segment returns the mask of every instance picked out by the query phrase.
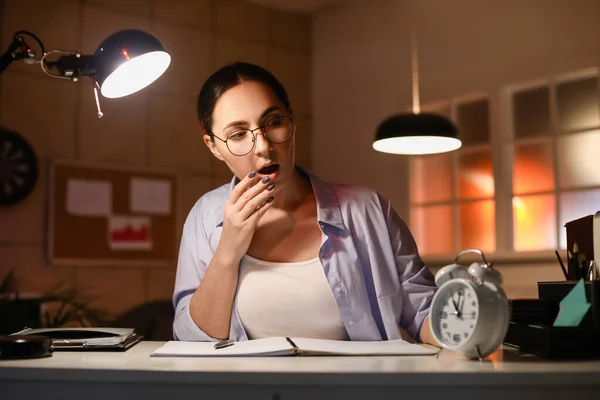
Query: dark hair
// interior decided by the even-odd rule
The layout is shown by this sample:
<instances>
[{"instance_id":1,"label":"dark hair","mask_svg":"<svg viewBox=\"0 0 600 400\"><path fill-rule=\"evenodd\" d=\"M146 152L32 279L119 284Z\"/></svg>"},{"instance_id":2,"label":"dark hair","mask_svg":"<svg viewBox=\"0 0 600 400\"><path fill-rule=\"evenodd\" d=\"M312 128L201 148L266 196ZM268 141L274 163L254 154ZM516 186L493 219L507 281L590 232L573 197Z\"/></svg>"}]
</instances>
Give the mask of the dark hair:
<instances>
[{"instance_id":1,"label":"dark hair","mask_svg":"<svg viewBox=\"0 0 600 400\"><path fill-rule=\"evenodd\" d=\"M224 66L216 71L208 78L202 87L197 100L197 112L203 131L212 137L213 112L218 99L229 89L236 86L241 83L247 81L259 82L269 87L284 105L287 111L291 112L290 106L287 93L284 87L272 73L261 67L253 64L242 62L238 62Z\"/></svg>"}]
</instances>

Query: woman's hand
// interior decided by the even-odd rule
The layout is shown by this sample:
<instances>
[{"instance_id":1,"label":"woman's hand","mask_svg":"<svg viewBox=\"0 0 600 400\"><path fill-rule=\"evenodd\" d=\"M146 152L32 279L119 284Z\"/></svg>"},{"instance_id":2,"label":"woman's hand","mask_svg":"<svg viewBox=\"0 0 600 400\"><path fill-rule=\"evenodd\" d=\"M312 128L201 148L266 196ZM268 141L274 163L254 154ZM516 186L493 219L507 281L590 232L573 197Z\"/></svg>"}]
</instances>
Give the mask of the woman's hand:
<instances>
[{"instance_id":1,"label":"woman's hand","mask_svg":"<svg viewBox=\"0 0 600 400\"><path fill-rule=\"evenodd\" d=\"M438 343L431 332L430 323L430 313L425 319L420 330L420 339L422 343L426 344L430 344L438 347L442 347L440 343Z\"/></svg>"},{"instance_id":2,"label":"woman's hand","mask_svg":"<svg viewBox=\"0 0 600 400\"><path fill-rule=\"evenodd\" d=\"M267 177L257 182L256 173L252 172L235 186L224 208L224 215L222 235L215 256L225 261L225 265L237 265L239 261L247 251L249 247L259 220L269 209L274 199L272 192L275 186Z\"/></svg>"}]
</instances>

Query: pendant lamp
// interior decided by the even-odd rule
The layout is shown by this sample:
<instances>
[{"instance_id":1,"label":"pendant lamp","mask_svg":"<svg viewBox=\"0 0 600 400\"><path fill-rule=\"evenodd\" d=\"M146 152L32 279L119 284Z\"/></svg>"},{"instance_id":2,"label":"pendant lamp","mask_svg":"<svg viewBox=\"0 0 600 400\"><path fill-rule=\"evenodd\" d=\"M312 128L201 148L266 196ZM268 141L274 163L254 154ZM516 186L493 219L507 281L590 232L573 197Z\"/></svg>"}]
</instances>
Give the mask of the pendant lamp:
<instances>
[{"instance_id":1,"label":"pendant lamp","mask_svg":"<svg viewBox=\"0 0 600 400\"><path fill-rule=\"evenodd\" d=\"M461 142L457 137L458 132L455 126L449 119L437 114L420 112L417 43L415 32L411 29L411 38L410 42L412 67L412 113L396 114L387 118L378 126L373 146L376 151L393 154L414 155L434 154L452 151L461 147Z\"/></svg>"}]
</instances>

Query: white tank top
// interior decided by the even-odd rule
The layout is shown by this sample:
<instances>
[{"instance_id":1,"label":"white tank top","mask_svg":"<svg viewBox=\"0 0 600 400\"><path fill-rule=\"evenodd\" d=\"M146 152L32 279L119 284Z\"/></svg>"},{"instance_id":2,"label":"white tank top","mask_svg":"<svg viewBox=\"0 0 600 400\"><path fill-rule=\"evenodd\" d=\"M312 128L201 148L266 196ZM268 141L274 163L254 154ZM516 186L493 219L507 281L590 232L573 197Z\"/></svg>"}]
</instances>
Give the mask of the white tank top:
<instances>
[{"instance_id":1,"label":"white tank top","mask_svg":"<svg viewBox=\"0 0 600 400\"><path fill-rule=\"evenodd\" d=\"M266 262L247 255L241 261L240 273L237 294L237 307L240 318L249 338L254 339L277 336L313 338L337 340L349 340L336 302L327 281L319 258L303 262L287 263Z\"/></svg>"}]
</instances>

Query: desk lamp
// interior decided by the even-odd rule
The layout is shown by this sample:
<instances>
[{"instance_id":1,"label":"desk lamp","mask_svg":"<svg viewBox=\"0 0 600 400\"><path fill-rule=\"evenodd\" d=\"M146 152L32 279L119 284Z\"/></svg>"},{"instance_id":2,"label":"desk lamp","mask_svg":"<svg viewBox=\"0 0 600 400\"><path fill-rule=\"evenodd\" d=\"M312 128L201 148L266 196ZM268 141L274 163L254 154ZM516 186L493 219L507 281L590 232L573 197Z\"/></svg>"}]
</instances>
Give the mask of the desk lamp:
<instances>
[{"instance_id":1,"label":"desk lamp","mask_svg":"<svg viewBox=\"0 0 600 400\"><path fill-rule=\"evenodd\" d=\"M94 54L88 55L78 51L72 52L53 50L47 53L41 40L31 32L25 31L18 31L13 35L13 39L5 53L0 56L0 74L14 61L21 60L28 64L34 64L39 63L43 72L52 77L77 81L82 77L89 77L94 85L94 91L98 113L98 117L102 117L97 92L98 88L105 98L116 98L126 96L136 92L151 84L165 72L171 62L171 57L162 44L155 36L140 30L129 29L116 32L105 39L98 47ZM40 59L36 59L36 55L25 40L24 36L28 36L34 39L40 46L42 54ZM54 62L49 59L55 56L60 56Z\"/></svg>"},{"instance_id":2,"label":"desk lamp","mask_svg":"<svg viewBox=\"0 0 600 400\"><path fill-rule=\"evenodd\" d=\"M15 33L8 48L0 57L0 74L13 62L20 60L28 64L40 64L42 71L51 77L76 81L83 77L87 77L92 81L98 117L102 117L98 95L98 88L104 97L109 98L123 97L138 91L149 85L163 74L169 66L171 58L160 41L151 34L138 30L121 30L107 37L98 47L94 54L88 55L78 51L72 52L53 50L47 53L41 40L31 32L19 31ZM0 207L13 205L23 200L32 190L37 180L38 170L37 159L32 147L19 134L0 128ZM35 53L25 40L26 35L36 41L40 47L41 55L38 59Z\"/></svg>"}]
</instances>

